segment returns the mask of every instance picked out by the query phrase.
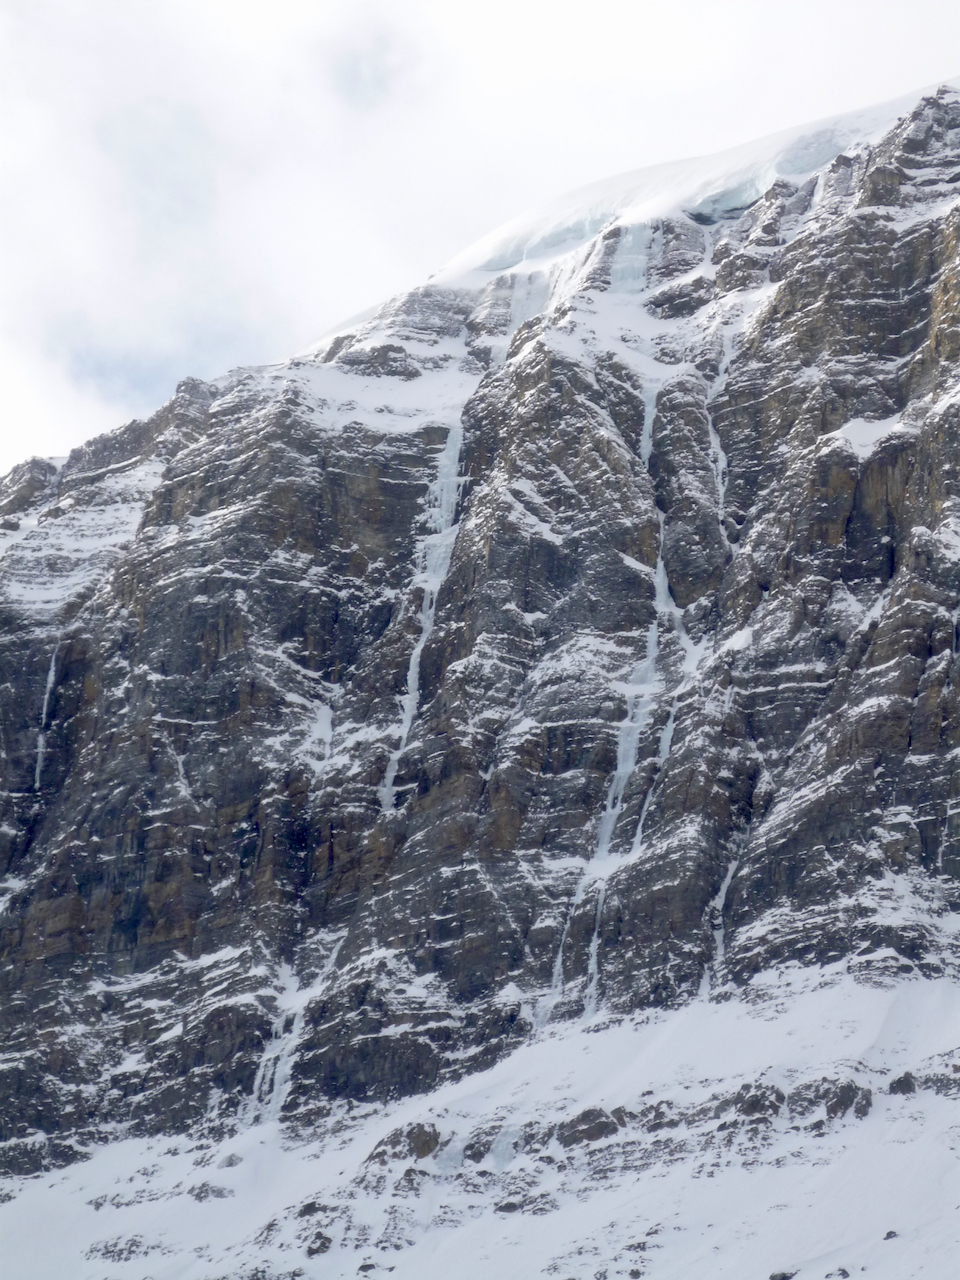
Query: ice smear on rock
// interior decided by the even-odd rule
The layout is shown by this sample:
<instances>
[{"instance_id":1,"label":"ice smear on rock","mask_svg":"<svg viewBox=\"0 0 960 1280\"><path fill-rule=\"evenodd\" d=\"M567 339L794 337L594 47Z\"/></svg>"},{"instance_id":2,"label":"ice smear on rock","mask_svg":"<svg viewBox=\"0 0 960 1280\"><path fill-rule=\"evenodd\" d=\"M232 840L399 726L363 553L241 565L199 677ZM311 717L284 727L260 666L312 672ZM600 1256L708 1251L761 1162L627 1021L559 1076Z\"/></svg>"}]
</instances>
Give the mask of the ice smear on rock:
<instances>
[{"instance_id":1,"label":"ice smear on rock","mask_svg":"<svg viewBox=\"0 0 960 1280\"><path fill-rule=\"evenodd\" d=\"M406 746L418 710L420 683L420 664L423 651L433 631L438 594L448 571L456 535L456 513L460 489L459 462L463 438L462 425L450 426L444 447L439 456L436 476L428 491L426 518L428 532L421 541L416 554L416 572L411 586L421 594L419 614L420 635L411 653L406 678L406 691L401 697L402 716L396 732L399 740L389 759L381 790L382 806L385 811L392 809L395 801L394 783L400 759Z\"/></svg>"},{"instance_id":2,"label":"ice smear on rock","mask_svg":"<svg viewBox=\"0 0 960 1280\"><path fill-rule=\"evenodd\" d=\"M36 767L34 781L34 790L39 792L41 785L50 699L55 686L56 674L56 667L60 644L59 634L52 652L44 693L37 744Z\"/></svg>"}]
</instances>

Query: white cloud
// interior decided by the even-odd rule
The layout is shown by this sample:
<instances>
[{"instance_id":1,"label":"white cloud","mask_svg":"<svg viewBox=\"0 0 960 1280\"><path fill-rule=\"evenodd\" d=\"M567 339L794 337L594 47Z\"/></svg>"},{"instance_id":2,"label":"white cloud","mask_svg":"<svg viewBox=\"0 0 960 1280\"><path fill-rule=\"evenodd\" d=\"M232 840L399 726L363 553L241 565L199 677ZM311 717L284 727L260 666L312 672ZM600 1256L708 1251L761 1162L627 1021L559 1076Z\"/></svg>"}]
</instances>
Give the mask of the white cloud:
<instances>
[{"instance_id":1,"label":"white cloud","mask_svg":"<svg viewBox=\"0 0 960 1280\"><path fill-rule=\"evenodd\" d=\"M0 365L6 385L0 431L0 472L29 452L52 452L159 404L184 374L213 375L234 364L274 359L302 346L343 317L420 280L493 225L562 191L624 169L721 147L801 121L891 97L955 74L960 21L956 0L914 0L907 16L899 0L806 0L778 10L765 0L689 0L682 6L644 0L598 0L586 7L527 0L489 0L469 6L434 0L202 0L0 0L0 333Z\"/></svg>"},{"instance_id":2,"label":"white cloud","mask_svg":"<svg viewBox=\"0 0 960 1280\"><path fill-rule=\"evenodd\" d=\"M339 36L333 36L323 50L323 58L327 65L330 83L335 93L350 106L363 111L386 106L402 92L416 64L416 47L406 35L394 27L377 10L361 9L352 15L352 21Z\"/></svg>"}]
</instances>

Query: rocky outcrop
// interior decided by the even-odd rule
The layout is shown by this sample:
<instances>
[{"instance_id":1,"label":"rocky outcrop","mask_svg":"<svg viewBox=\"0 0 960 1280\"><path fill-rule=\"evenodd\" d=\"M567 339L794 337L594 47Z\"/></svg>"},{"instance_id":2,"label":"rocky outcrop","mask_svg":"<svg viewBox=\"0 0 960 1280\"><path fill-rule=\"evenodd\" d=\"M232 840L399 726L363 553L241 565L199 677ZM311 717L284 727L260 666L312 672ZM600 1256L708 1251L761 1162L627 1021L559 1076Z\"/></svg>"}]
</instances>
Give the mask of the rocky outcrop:
<instances>
[{"instance_id":1,"label":"rocky outcrop","mask_svg":"<svg viewBox=\"0 0 960 1280\"><path fill-rule=\"evenodd\" d=\"M952 973L957 952L960 545L960 257L960 101L947 89L903 117L878 144L853 147L810 172L786 169L743 208L742 188L638 223L622 212L563 250L424 286L314 354L206 383L188 379L158 415L77 449L63 465L25 463L0 484L0 1019L0 1158L17 1170L63 1160L104 1131L217 1129L272 1116L306 1127L337 1102L392 1099L487 1066L549 1023L720 997L778 965L850 961L866 982L894 972ZM560 1146L615 1134L626 1121L599 1110L571 1119ZM871 1091L840 1083L823 1094L827 1117L867 1113ZM776 1115L783 1096L748 1092L730 1104L742 1117ZM425 1130L403 1158L435 1141Z\"/></svg>"}]
</instances>

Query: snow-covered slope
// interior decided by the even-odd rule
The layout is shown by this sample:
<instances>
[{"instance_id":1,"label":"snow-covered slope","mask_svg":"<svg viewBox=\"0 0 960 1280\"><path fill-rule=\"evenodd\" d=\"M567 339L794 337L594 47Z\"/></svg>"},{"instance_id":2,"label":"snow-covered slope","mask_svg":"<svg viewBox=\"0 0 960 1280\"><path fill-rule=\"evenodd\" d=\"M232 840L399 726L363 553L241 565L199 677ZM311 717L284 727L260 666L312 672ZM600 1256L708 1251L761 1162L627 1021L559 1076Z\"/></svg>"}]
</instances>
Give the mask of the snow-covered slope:
<instances>
[{"instance_id":1,"label":"snow-covered slope","mask_svg":"<svg viewBox=\"0 0 960 1280\"><path fill-rule=\"evenodd\" d=\"M436 284L462 284L475 273L520 272L549 263L582 247L613 226L638 226L685 214L705 222L736 218L781 179L801 185L846 151L856 152L876 145L924 96L936 94L938 85L841 117L831 117L786 130L713 155L672 162L622 174L572 192L533 214L520 216L464 250L431 279Z\"/></svg>"},{"instance_id":2,"label":"snow-covered slope","mask_svg":"<svg viewBox=\"0 0 960 1280\"><path fill-rule=\"evenodd\" d=\"M624 1021L591 1020L539 1034L496 1067L420 1098L374 1108L340 1106L309 1140L291 1143L274 1115L220 1137L123 1139L93 1151L87 1162L29 1180L3 1209L5 1274L23 1277L200 1280L213 1276L464 1277L554 1275L570 1277L656 1276L665 1280L790 1275L802 1280L865 1274L881 1280L947 1280L956 1270L960 1185L956 1101L960 1086L960 994L954 982L913 980L875 985L836 965L816 974L790 967L758 985L750 1001L701 1002Z\"/></svg>"},{"instance_id":3,"label":"snow-covered slope","mask_svg":"<svg viewBox=\"0 0 960 1280\"><path fill-rule=\"evenodd\" d=\"M615 179L496 234L418 289L286 363L182 386L163 410L56 463L20 467L0 485L0 904L1 1234L17 1276L209 1280L372 1274L554 1276L953 1276L957 1245L954 1111L959 1079L960 739L960 94L949 88L708 158ZM64 1230L37 1230L54 1204Z\"/></svg>"}]
</instances>

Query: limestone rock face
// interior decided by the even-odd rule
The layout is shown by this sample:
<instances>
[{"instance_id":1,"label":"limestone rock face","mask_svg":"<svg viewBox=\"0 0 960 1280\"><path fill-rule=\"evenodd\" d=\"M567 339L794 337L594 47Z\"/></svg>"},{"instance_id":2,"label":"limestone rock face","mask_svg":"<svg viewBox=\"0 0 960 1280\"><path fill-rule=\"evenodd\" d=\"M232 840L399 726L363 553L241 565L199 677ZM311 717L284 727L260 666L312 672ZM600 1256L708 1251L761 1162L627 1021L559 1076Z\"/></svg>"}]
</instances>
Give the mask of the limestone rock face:
<instances>
[{"instance_id":1,"label":"limestone rock face","mask_svg":"<svg viewBox=\"0 0 960 1280\"><path fill-rule=\"evenodd\" d=\"M748 199L741 184L652 218L620 212L525 252L422 287L313 354L205 383L188 378L158 414L76 449L62 465L33 460L0 481L0 1162L20 1173L65 1161L106 1132L179 1132L273 1117L304 1127L339 1103L397 1099L488 1066L550 1023L726 996L782 964L814 966L847 958L864 973L955 971L960 923L960 100L949 90L921 101L879 140L786 165ZM623 1122L594 1107L569 1123L568 1146L614 1133ZM440 1141L427 1130L403 1141L419 1161Z\"/></svg>"}]
</instances>

